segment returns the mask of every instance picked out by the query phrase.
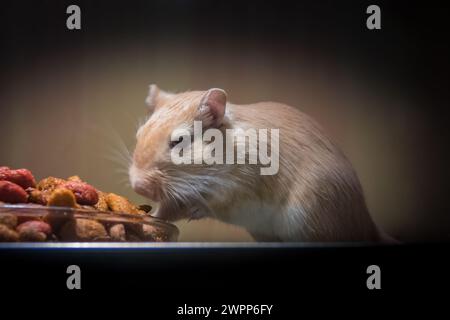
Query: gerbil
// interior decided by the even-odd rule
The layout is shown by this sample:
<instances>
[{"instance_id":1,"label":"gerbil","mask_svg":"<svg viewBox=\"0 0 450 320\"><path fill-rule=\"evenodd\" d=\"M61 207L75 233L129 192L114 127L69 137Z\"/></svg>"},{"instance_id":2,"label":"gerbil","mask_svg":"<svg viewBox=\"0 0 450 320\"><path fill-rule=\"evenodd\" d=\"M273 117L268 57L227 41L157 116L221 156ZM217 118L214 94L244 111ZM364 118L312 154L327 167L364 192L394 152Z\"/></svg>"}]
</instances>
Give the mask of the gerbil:
<instances>
[{"instance_id":1,"label":"gerbil","mask_svg":"<svg viewBox=\"0 0 450 320\"><path fill-rule=\"evenodd\" d=\"M378 241L384 237L377 228L368 212L359 180L351 164L340 150L324 133L318 124L308 116L292 107L280 103L264 102L246 105L228 103L226 93L220 89L211 89L207 91L193 91L176 94L164 92L155 85L151 85L146 102L152 114L137 132L137 142L129 172L132 187L137 192L161 204L155 216L172 221L184 218L195 219L208 216L243 227L258 241ZM200 120L206 128L216 128L225 133L226 129L279 128L279 172L274 175L260 175L260 165L242 164L238 165L224 164L174 164L171 160L171 149L174 144L171 140L171 133L178 128L192 129L194 120ZM202 141L193 141L193 144L200 143L206 144Z\"/></svg>"}]
</instances>

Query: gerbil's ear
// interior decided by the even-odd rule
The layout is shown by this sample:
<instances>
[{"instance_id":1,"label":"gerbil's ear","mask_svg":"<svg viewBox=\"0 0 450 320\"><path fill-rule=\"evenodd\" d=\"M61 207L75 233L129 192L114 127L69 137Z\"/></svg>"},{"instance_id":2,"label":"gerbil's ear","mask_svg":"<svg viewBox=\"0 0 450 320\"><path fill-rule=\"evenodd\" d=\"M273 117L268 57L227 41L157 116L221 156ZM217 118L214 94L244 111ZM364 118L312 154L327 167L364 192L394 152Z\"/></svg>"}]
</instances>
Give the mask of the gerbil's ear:
<instances>
[{"instance_id":1,"label":"gerbil's ear","mask_svg":"<svg viewBox=\"0 0 450 320\"><path fill-rule=\"evenodd\" d=\"M155 84L150 84L149 89L148 95L145 101L146 105L147 105L150 112L151 112L155 111L158 107L162 105L166 99L168 99L173 95L162 90Z\"/></svg>"},{"instance_id":2,"label":"gerbil's ear","mask_svg":"<svg viewBox=\"0 0 450 320\"><path fill-rule=\"evenodd\" d=\"M200 116L199 120L203 121L203 127L220 127L222 123L224 117L227 99L227 95L225 91L217 88L212 89L208 90L202 99L199 108Z\"/></svg>"}]
</instances>

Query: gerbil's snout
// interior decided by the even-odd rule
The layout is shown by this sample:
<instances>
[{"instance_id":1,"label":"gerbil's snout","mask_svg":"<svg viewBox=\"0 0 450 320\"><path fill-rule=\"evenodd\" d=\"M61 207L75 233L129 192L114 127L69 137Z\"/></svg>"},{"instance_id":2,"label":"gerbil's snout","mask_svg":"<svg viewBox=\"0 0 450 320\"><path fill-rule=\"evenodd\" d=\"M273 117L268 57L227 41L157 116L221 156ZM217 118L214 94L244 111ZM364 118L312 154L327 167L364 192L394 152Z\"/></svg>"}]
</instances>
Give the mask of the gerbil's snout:
<instances>
[{"instance_id":1,"label":"gerbil's snout","mask_svg":"<svg viewBox=\"0 0 450 320\"><path fill-rule=\"evenodd\" d=\"M139 169L134 165L132 165L129 170L129 175L131 186L137 193L156 202L161 201L160 184L157 177L149 172L144 171Z\"/></svg>"}]
</instances>

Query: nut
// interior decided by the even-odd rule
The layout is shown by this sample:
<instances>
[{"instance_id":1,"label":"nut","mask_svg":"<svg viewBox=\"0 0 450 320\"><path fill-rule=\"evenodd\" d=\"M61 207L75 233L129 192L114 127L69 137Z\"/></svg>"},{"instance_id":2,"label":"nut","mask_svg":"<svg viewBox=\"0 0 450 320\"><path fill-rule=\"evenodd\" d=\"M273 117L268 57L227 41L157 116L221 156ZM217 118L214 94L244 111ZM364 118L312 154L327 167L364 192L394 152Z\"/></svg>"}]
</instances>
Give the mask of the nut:
<instances>
[{"instance_id":1,"label":"nut","mask_svg":"<svg viewBox=\"0 0 450 320\"><path fill-rule=\"evenodd\" d=\"M65 180L58 178L52 177L48 177L43 179L37 185L38 190L43 191L49 191L50 193L58 187L66 182Z\"/></svg>"},{"instance_id":2,"label":"nut","mask_svg":"<svg viewBox=\"0 0 450 320\"><path fill-rule=\"evenodd\" d=\"M47 240L47 236L45 233L37 231L33 229L24 229L20 232L19 233L19 237L20 241L27 242L42 242Z\"/></svg>"},{"instance_id":3,"label":"nut","mask_svg":"<svg viewBox=\"0 0 450 320\"><path fill-rule=\"evenodd\" d=\"M59 187L52 192L48 200L48 205L51 206L70 207L74 208L77 207L75 196L73 192L71 190L64 188Z\"/></svg>"},{"instance_id":4,"label":"nut","mask_svg":"<svg viewBox=\"0 0 450 320\"><path fill-rule=\"evenodd\" d=\"M19 225L16 229L19 233L28 229L33 230L37 232L41 232L49 236L52 232L52 230L51 226L47 223L42 221L36 220L31 220L33 221L28 221L23 223Z\"/></svg>"},{"instance_id":5,"label":"nut","mask_svg":"<svg viewBox=\"0 0 450 320\"><path fill-rule=\"evenodd\" d=\"M115 241L126 241L126 235L125 228L123 224L115 224L117 225L113 225L109 230L109 234L112 240Z\"/></svg>"},{"instance_id":6,"label":"nut","mask_svg":"<svg viewBox=\"0 0 450 320\"><path fill-rule=\"evenodd\" d=\"M78 182L83 182L79 176L75 175L70 177L69 178L68 176L67 181Z\"/></svg>"},{"instance_id":7,"label":"nut","mask_svg":"<svg viewBox=\"0 0 450 320\"><path fill-rule=\"evenodd\" d=\"M9 203L23 203L27 202L28 195L22 187L12 182L8 181L0 181L0 201L3 201Z\"/></svg>"},{"instance_id":8,"label":"nut","mask_svg":"<svg viewBox=\"0 0 450 320\"><path fill-rule=\"evenodd\" d=\"M4 214L0 214L0 224L2 224L12 229L13 229L17 226L18 222L18 219L16 215L14 214L10 214L6 213Z\"/></svg>"},{"instance_id":9,"label":"nut","mask_svg":"<svg viewBox=\"0 0 450 320\"><path fill-rule=\"evenodd\" d=\"M99 198L98 194L95 188L88 184L83 182L68 181L61 186L70 190L74 193L77 203L81 205L94 205L98 202Z\"/></svg>"},{"instance_id":10,"label":"nut","mask_svg":"<svg viewBox=\"0 0 450 320\"><path fill-rule=\"evenodd\" d=\"M35 187L36 183L35 179L30 171L26 169L21 169L13 170L7 167L0 167L0 180L9 181L14 183L20 186L24 189L31 187Z\"/></svg>"},{"instance_id":11,"label":"nut","mask_svg":"<svg viewBox=\"0 0 450 320\"><path fill-rule=\"evenodd\" d=\"M72 212L68 210L66 211L60 212L50 211L43 217L43 221L51 225L54 232L57 233L62 226L68 222L73 220L73 216L74 216L73 212Z\"/></svg>"},{"instance_id":12,"label":"nut","mask_svg":"<svg viewBox=\"0 0 450 320\"><path fill-rule=\"evenodd\" d=\"M20 241L44 241L48 239L46 238L52 234L52 229L50 225L42 221L35 220L33 221L28 221L23 223L19 225L16 229L19 234Z\"/></svg>"},{"instance_id":13,"label":"nut","mask_svg":"<svg viewBox=\"0 0 450 320\"><path fill-rule=\"evenodd\" d=\"M108 236L107 232L102 224L94 220L88 219L77 219L68 222L62 227L59 234L61 240L66 241L93 241L107 238Z\"/></svg>"},{"instance_id":14,"label":"nut","mask_svg":"<svg viewBox=\"0 0 450 320\"><path fill-rule=\"evenodd\" d=\"M0 242L15 242L19 241L19 236L17 232L13 230L2 224L0 224Z\"/></svg>"},{"instance_id":15,"label":"nut","mask_svg":"<svg viewBox=\"0 0 450 320\"><path fill-rule=\"evenodd\" d=\"M96 210L103 211L108 211L108 205L106 200L107 196L107 194L101 191L97 191L98 195L98 201L94 206Z\"/></svg>"},{"instance_id":16,"label":"nut","mask_svg":"<svg viewBox=\"0 0 450 320\"><path fill-rule=\"evenodd\" d=\"M108 193L110 194L107 194L106 201L110 210L115 212L128 213L135 214L139 213L137 207L132 204L125 198L116 194L112 193Z\"/></svg>"},{"instance_id":17,"label":"nut","mask_svg":"<svg viewBox=\"0 0 450 320\"><path fill-rule=\"evenodd\" d=\"M47 200L43 192L37 189L33 188L30 187L25 190L27 192L28 196L28 201L32 203L43 205L45 205L47 204Z\"/></svg>"}]
</instances>

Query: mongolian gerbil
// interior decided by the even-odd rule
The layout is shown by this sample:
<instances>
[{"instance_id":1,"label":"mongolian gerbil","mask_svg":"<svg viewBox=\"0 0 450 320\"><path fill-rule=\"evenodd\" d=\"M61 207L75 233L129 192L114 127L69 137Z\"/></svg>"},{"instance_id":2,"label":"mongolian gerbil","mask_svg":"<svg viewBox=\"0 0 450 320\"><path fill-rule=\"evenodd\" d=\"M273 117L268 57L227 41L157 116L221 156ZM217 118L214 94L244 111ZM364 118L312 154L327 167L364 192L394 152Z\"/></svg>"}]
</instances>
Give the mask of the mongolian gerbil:
<instances>
[{"instance_id":1,"label":"mongolian gerbil","mask_svg":"<svg viewBox=\"0 0 450 320\"><path fill-rule=\"evenodd\" d=\"M137 142L129 172L132 187L139 193L161 204L155 215L166 220L189 218L214 217L225 222L242 226L258 241L377 241L383 238L368 212L359 180L351 164L340 150L325 134L314 120L294 108L280 103L264 102L246 105L238 105L228 102L225 91L216 88L205 91L194 91L175 94L164 92L155 85L151 85L146 102L152 113L146 123L140 127L137 133ZM173 141L172 133L178 128L191 132L191 148L200 145L207 149L208 143L193 136L194 124L197 120L202 122L203 130L213 128L217 129L225 135L227 129L279 129L279 171L272 175L261 175L261 164L213 164L203 155L203 161L185 164L174 164L170 153L180 140Z\"/></svg>"}]
</instances>

